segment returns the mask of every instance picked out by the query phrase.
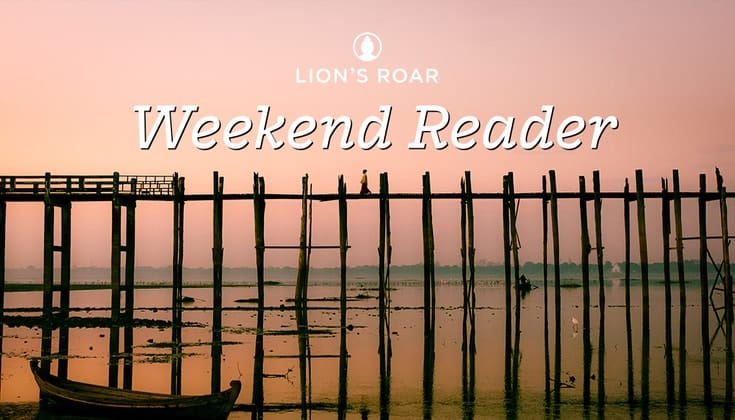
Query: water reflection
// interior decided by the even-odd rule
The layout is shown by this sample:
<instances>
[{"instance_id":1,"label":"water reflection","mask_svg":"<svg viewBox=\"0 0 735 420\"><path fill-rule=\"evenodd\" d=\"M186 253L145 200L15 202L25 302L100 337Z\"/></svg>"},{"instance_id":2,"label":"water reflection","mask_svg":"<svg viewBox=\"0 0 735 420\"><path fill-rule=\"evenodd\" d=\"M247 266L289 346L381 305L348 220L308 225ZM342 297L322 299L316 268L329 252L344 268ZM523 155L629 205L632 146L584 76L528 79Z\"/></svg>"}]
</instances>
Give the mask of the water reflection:
<instances>
[{"instance_id":1,"label":"water reflection","mask_svg":"<svg viewBox=\"0 0 735 420\"><path fill-rule=\"evenodd\" d=\"M473 419L475 412L475 373L476 369L475 364L476 347L475 334L475 306L474 283L470 287L465 282L465 287L463 311L462 346L462 390L463 412L463 418L468 419Z\"/></svg>"},{"instance_id":2,"label":"water reflection","mask_svg":"<svg viewBox=\"0 0 735 420\"><path fill-rule=\"evenodd\" d=\"M124 351L122 361L130 360L129 379L123 363L121 387L169 393L172 382L181 384L181 394L205 394L222 381L244 376L245 389L233 417L274 418L294 416L322 417L325 409L343 418L366 416L384 418L420 415L427 418L554 417L570 415L643 418L674 417L727 417L732 412L717 403L709 407L694 399L685 406L665 404L664 349L653 344L650 381L651 405L627 404L626 337L623 287L608 287L606 373L606 402L603 413L581 404L582 345L565 323L559 340L564 341L563 383L560 405L544 404L543 294L530 293L523 303L523 356L517 383L504 397L502 324L503 288L484 285L478 289L478 307L462 286L440 286L436 289L437 307L426 312L418 303L422 301L423 287L401 287L391 292L392 305L387 302L381 311L375 299L351 300L366 290L351 289L350 308L342 319L341 308L329 301L309 302L308 307L279 309L279 302L288 295L286 288L274 288L268 304L260 312L254 304L223 307L220 321L206 304L207 289L186 289L203 305L182 308L184 322L178 326L167 321L174 318L171 309L136 309L134 322L120 325L120 335L134 337L132 352ZM4 403L34 400L38 394L22 355L39 356L45 333L53 338L53 350L64 335L70 344L68 359L58 349L49 355L49 366L57 372L61 359L67 362L71 379L100 384L109 382L108 353L110 325L103 312L87 314L76 305L64 330L59 321L44 326L43 313L20 315L15 307L26 306L22 301L3 314L0 395ZM699 336L689 337L689 394L702 396L701 357L694 352ZM713 391L717 402L724 396L721 345L716 343L712 357L719 369L713 369ZM263 331L274 331L295 317L298 334L263 336ZM107 301L105 293L91 290L78 299L91 303ZM309 292L319 296L335 296L339 288L316 285ZM293 366L294 380L264 376L264 359L268 360L265 373L282 373ZM652 322L651 343L660 343L663 338L662 323ZM582 312L571 303L562 309L562 319L568 320ZM652 309L660 304L664 291L652 288ZM255 289L236 288L224 302L233 302L233 294L251 294ZM581 290L565 289L565 301L574 302ZM85 316L96 318L83 328L76 322ZM640 316L640 307L631 308L632 319ZM150 351L165 356L151 360ZM153 290L141 290L142 295L160 293ZM17 302L23 295L9 295ZM149 339L160 346L147 346ZM692 325L700 320L691 316Z\"/></svg>"}]
</instances>

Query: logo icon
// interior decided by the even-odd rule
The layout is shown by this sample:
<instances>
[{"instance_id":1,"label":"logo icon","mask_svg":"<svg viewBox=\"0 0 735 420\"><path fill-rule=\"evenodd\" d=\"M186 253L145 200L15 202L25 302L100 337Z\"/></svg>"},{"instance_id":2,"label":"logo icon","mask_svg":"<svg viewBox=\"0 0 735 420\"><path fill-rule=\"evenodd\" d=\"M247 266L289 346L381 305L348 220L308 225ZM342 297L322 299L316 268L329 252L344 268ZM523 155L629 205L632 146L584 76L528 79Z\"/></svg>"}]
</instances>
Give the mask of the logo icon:
<instances>
[{"instance_id":1,"label":"logo icon","mask_svg":"<svg viewBox=\"0 0 735 420\"><path fill-rule=\"evenodd\" d=\"M371 32L363 32L356 36L353 41L353 52L358 59L364 62L371 62L378 58L382 52L382 42L378 36Z\"/></svg>"}]
</instances>

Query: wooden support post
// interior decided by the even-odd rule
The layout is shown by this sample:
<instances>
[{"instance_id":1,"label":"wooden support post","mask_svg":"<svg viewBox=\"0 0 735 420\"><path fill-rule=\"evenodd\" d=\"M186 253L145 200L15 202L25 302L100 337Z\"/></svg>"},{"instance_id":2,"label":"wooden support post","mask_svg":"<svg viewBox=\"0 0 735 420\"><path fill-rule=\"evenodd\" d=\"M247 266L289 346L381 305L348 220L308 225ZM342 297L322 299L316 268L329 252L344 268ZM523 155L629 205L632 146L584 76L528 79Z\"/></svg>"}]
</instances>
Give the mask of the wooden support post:
<instances>
[{"instance_id":1,"label":"wooden support post","mask_svg":"<svg viewBox=\"0 0 735 420\"><path fill-rule=\"evenodd\" d=\"M422 205L423 238L424 252L424 349L423 372L423 409L424 417L431 416L433 404L433 388L435 351L435 282L434 259L434 242L432 212L430 179L430 175L428 171L423 175L422 182L423 186Z\"/></svg>"},{"instance_id":2,"label":"wooden support post","mask_svg":"<svg viewBox=\"0 0 735 420\"><path fill-rule=\"evenodd\" d=\"M682 215L679 176L678 170L673 170L673 194L675 221L677 268L679 286L680 310L679 314L679 380L678 397L680 406L686 404L686 310L686 286L684 266L683 243Z\"/></svg>"},{"instance_id":3,"label":"wooden support post","mask_svg":"<svg viewBox=\"0 0 735 420\"><path fill-rule=\"evenodd\" d=\"M263 390L264 345L263 338L264 316L264 259L265 243L264 239L265 189L264 179L254 172L253 193L254 227L258 298L257 329L254 356L253 379L252 402L255 407L253 411L253 419L262 418L263 406L264 399Z\"/></svg>"},{"instance_id":4,"label":"wooden support post","mask_svg":"<svg viewBox=\"0 0 735 420\"><path fill-rule=\"evenodd\" d=\"M561 299L560 274L560 248L559 237L558 214L557 189L555 171L549 171L551 215L552 237L554 268L554 277L555 329L554 334L555 338L554 373L554 400L555 404L560 404L561 374Z\"/></svg>"},{"instance_id":5,"label":"wooden support post","mask_svg":"<svg viewBox=\"0 0 735 420\"><path fill-rule=\"evenodd\" d=\"M507 174L508 180L508 196L510 231L510 239L513 263L513 273L515 292L515 307L514 316L515 320L514 331L513 362L513 367L512 371L513 379L513 391L514 405L519 394L520 347L521 331L521 296L523 292L520 285L520 272L519 255L518 251L520 246L517 228L517 212L514 187L514 177L512 171Z\"/></svg>"},{"instance_id":6,"label":"wooden support post","mask_svg":"<svg viewBox=\"0 0 735 420\"><path fill-rule=\"evenodd\" d=\"M265 201L264 197L265 191L265 187L264 178L254 172L253 195L254 221L255 251L256 251L256 270L258 297L258 307L259 311L263 309L264 305L264 262L265 250L264 229Z\"/></svg>"},{"instance_id":7,"label":"wooden support post","mask_svg":"<svg viewBox=\"0 0 735 420\"><path fill-rule=\"evenodd\" d=\"M131 187L130 196L125 203L126 217L125 260L125 313L128 320L132 320L134 313L135 272L136 220L136 207L137 203L136 198L137 191L136 178L131 179Z\"/></svg>"},{"instance_id":8,"label":"wooden support post","mask_svg":"<svg viewBox=\"0 0 735 420\"><path fill-rule=\"evenodd\" d=\"M211 355L212 361L211 392L213 393L221 391L221 365L222 343L222 287L223 265L223 198L224 178L219 176L218 172L213 172L213 246L212 250L213 266L213 301L212 342Z\"/></svg>"},{"instance_id":9,"label":"wooden support post","mask_svg":"<svg viewBox=\"0 0 735 420\"><path fill-rule=\"evenodd\" d=\"M54 255L54 226L55 210L50 191L50 173L45 173L45 180L44 205L44 238L43 259L44 263L43 274L43 307L44 327L42 328L41 351L41 370L46 373L50 373L50 359L52 343L51 342L52 338L51 319L53 311Z\"/></svg>"},{"instance_id":10,"label":"wooden support post","mask_svg":"<svg viewBox=\"0 0 735 420\"><path fill-rule=\"evenodd\" d=\"M119 194L120 190L119 185L119 173L115 172L113 175L112 196L111 206L112 210L111 233L111 263L110 267L111 279L111 325L109 335L108 386L113 387L118 387L119 368L118 364L120 351L119 344L119 322L121 299L120 301L121 267L121 204Z\"/></svg>"},{"instance_id":11,"label":"wooden support post","mask_svg":"<svg viewBox=\"0 0 735 420\"><path fill-rule=\"evenodd\" d=\"M596 251L598 275L599 295L599 323L598 346L598 372L597 376L598 388L598 407L600 411L604 408L605 400L605 318L606 305L605 290L604 267L604 248L602 240L602 206L600 180L600 176L599 171L593 171L594 204L595 230L595 247Z\"/></svg>"},{"instance_id":12,"label":"wooden support post","mask_svg":"<svg viewBox=\"0 0 735 420\"><path fill-rule=\"evenodd\" d=\"M123 389L132 389L133 373L133 360L134 330L132 326L132 322L134 318L135 292L135 268L136 208L137 178L131 178L130 195L125 203L126 215L125 263L125 325L123 329L123 351L125 355L123 359Z\"/></svg>"},{"instance_id":13,"label":"wooden support post","mask_svg":"<svg viewBox=\"0 0 735 420\"><path fill-rule=\"evenodd\" d=\"M121 272L121 206L119 194L119 173L115 172L113 175L112 198L112 213L111 262L111 318L114 324L118 322L120 311L120 294ZM118 352L117 348L113 351ZM117 386L112 384L109 386Z\"/></svg>"},{"instance_id":14,"label":"wooden support post","mask_svg":"<svg viewBox=\"0 0 735 420\"><path fill-rule=\"evenodd\" d=\"M503 241L505 292L505 326L504 381L506 394L511 393L513 384L512 379L512 355L513 351L512 342L512 320L511 281L511 244L510 221L510 207L512 204L509 200L509 180L507 174L503 178L503 197L502 201L503 217Z\"/></svg>"},{"instance_id":15,"label":"wooden support post","mask_svg":"<svg viewBox=\"0 0 735 420\"><path fill-rule=\"evenodd\" d=\"M379 313L381 314L380 329L381 334L385 334L389 328L388 319L389 296L390 292L389 287L390 257L391 250L390 235L390 219L389 192L388 173L380 173L380 180L379 219L379 245L378 249L379 259ZM389 334L386 338L389 343L390 339Z\"/></svg>"},{"instance_id":16,"label":"wooden support post","mask_svg":"<svg viewBox=\"0 0 735 420\"><path fill-rule=\"evenodd\" d=\"M5 276L6 261L5 263L6 256L5 252L6 248L6 234L7 212L7 207L4 198L4 180L3 184L0 188L0 317L1 319L4 311Z\"/></svg>"},{"instance_id":17,"label":"wooden support post","mask_svg":"<svg viewBox=\"0 0 735 420\"><path fill-rule=\"evenodd\" d=\"M545 399L548 403L551 395L551 388L549 342L548 303L548 204L549 198L547 192L547 180L546 176L542 176L542 255L544 302L544 359Z\"/></svg>"},{"instance_id":18,"label":"wooden support post","mask_svg":"<svg viewBox=\"0 0 735 420\"><path fill-rule=\"evenodd\" d=\"M308 210L308 175L305 175L302 179L301 221L300 226L299 253L296 285L294 298L297 305L301 303L305 303L307 299L308 275L309 268L307 262L307 232Z\"/></svg>"},{"instance_id":19,"label":"wooden support post","mask_svg":"<svg viewBox=\"0 0 735 420\"><path fill-rule=\"evenodd\" d=\"M583 303L582 307L583 313L583 402L586 406L590 401L590 387L591 367L592 349L590 333L590 326L591 322L590 311L590 295L589 256L591 248L588 229L587 208L587 197L585 185L585 178L580 175L579 180L580 196L579 200L580 212L581 240L581 256Z\"/></svg>"},{"instance_id":20,"label":"wooden support post","mask_svg":"<svg viewBox=\"0 0 735 420\"><path fill-rule=\"evenodd\" d=\"M346 275L347 263L348 236L347 223L347 203L346 194L347 188L343 176L340 176L338 180L339 212L340 263L340 342L339 383L338 410L340 414L340 418L345 418L347 407L347 373L348 369L347 358L347 283Z\"/></svg>"},{"instance_id":21,"label":"wooden support post","mask_svg":"<svg viewBox=\"0 0 735 420\"><path fill-rule=\"evenodd\" d=\"M57 375L65 380L68 376L68 361L69 347L69 328L65 321L69 318L70 297L71 259L71 201L65 201L61 206L61 236L60 299L60 312L59 317L62 321L59 330L59 356Z\"/></svg>"},{"instance_id":22,"label":"wooden support post","mask_svg":"<svg viewBox=\"0 0 735 420\"><path fill-rule=\"evenodd\" d=\"M378 263L379 275L378 295L379 314L381 318L379 324L379 337L381 337L379 344L379 352L382 359L384 352L384 342L383 338L385 333L385 325L384 320L386 309L386 257L387 215L388 190L387 173L380 173L379 196L379 236L378 255L379 259Z\"/></svg>"},{"instance_id":23,"label":"wooden support post","mask_svg":"<svg viewBox=\"0 0 735 420\"><path fill-rule=\"evenodd\" d=\"M670 256L671 249L670 244L671 223L670 220L670 198L668 192L668 181L662 178L662 232L664 276L665 308L665 356L666 386L667 404L673 404L675 400L675 386L673 352L672 320L671 309L672 302L671 289Z\"/></svg>"},{"instance_id":24,"label":"wooden support post","mask_svg":"<svg viewBox=\"0 0 735 420\"><path fill-rule=\"evenodd\" d=\"M642 170L638 169L636 172L636 193L640 254L642 294L642 349L641 372L641 402L645 407L649 402L650 346L650 310L647 245L644 194L643 179Z\"/></svg>"},{"instance_id":25,"label":"wooden support post","mask_svg":"<svg viewBox=\"0 0 735 420\"><path fill-rule=\"evenodd\" d=\"M627 389L628 403L633 404L635 399L634 392L634 361L633 356L631 306L630 281L631 255L630 220L631 220L629 203L632 201L629 195L630 192L628 179L626 177L624 191L624 242L625 264L624 271L625 299L626 335L627 357Z\"/></svg>"},{"instance_id":26,"label":"wooden support post","mask_svg":"<svg viewBox=\"0 0 735 420\"><path fill-rule=\"evenodd\" d=\"M465 181L463 177L460 182L460 193L461 197L460 202L460 242L461 270L463 290L463 305L468 305L468 291L469 291L467 274L467 214Z\"/></svg>"},{"instance_id":27,"label":"wooden support post","mask_svg":"<svg viewBox=\"0 0 735 420\"><path fill-rule=\"evenodd\" d=\"M347 219L347 186L342 175L340 175L337 186L339 197L339 258L340 310L343 314L342 318L346 321L347 307Z\"/></svg>"},{"instance_id":28,"label":"wooden support post","mask_svg":"<svg viewBox=\"0 0 735 420\"><path fill-rule=\"evenodd\" d=\"M380 361L380 420L386 420L390 418L390 340L389 309L389 286L390 244L389 195L388 173L380 173L379 223L380 227L378 252L379 256L379 345L378 350Z\"/></svg>"},{"instance_id":29,"label":"wooden support post","mask_svg":"<svg viewBox=\"0 0 735 420\"><path fill-rule=\"evenodd\" d=\"M732 334L733 312L733 289L730 262L728 218L727 209L727 194L719 168L716 172L720 209L721 219L723 271L724 289L725 315L724 319L725 325L725 350L726 354L725 361L725 399L726 411L731 408L733 400L733 343Z\"/></svg>"},{"instance_id":30,"label":"wooden support post","mask_svg":"<svg viewBox=\"0 0 735 420\"><path fill-rule=\"evenodd\" d=\"M435 303L435 283L434 260L434 242L432 212L430 177L429 171L422 176L423 187L422 200L423 243L424 249L424 297L425 325L428 329L429 324L433 327L433 315Z\"/></svg>"},{"instance_id":31,"label":"wooden support post","mask_svg":"<svg viewBox=\"0 0 735 420\"><path fill-rule=\"evenodd\" d=\"M5 180L0 178L0 377L2 374L2 358L3 346L4 324L2 321L4 318L4 304L5 282L5 260L6 238L6 227L7 217L6 213L7 209L4 195L5 191ZM0 382L0 394L2 391L1 380Z\"/></svg>"},{"instance_id":32,"label":"wooden support post","mask_svg":"<svg viewBox=\"0 0 735 420\"><path fill-rule=\"evenodd\" d=\"M171 394L176 395L180 395L182 386L182 351L181 342L183 287L183 255L184 247L183 243L184 231L185 178L175 174L174 177L174 239L173 244L174 248L173 259L172 322L172 347L171 352L172 356L171 369Z\"/></svg>"},{"instance_id":33,"label":"wooden support post","mask_svg":"<svg viewBox=\"0 0 735 420\"><path fill-rule=\"evenodd\" d=\"M471 179L471 173L467 170L461 182L461 253L463 264L462 270L463 274L463 319L462 342L462 379L463 413L464 418L474 418L475 389L475 322L475 294L474 290L475 276L475 270L474 259L475 255L474 242L474 215Z\"/></svg>"},{"instance_id":34,"label":"wooden support post","mask_svg":"<svg viewBox=\"0 0 735 420\"><path fill-rule=\"evenodd\" d=\"M476 251L474 245L474 212L472 186L471 179L471 175L470 171L465 171L465 178L466 198L465 203L467 210L467 241L468 239L467 248L469 267L469 300L471 306L474 310L476 297L475 296L475 257Z\"/></svg>"},{"instance_id":35,"label":"wooden support post","mask_svg":"<svg viewBox=\"0 0 735 420\"><path fill-rule=\"evenodd\" d=\"M698 201L699 218L700 256L700 296L702 352L703 361L702 365L703 381L704 403L708 405L712 403L711 380L710 348L709 333L709 313L710 307L708 298L709 294L709 287L707 266L708 262L707 257L708 253L707 244L707 227L706 206L707 202L706 179L706 174L700 174L700 187Z\"/></svg>"}]
</instances>

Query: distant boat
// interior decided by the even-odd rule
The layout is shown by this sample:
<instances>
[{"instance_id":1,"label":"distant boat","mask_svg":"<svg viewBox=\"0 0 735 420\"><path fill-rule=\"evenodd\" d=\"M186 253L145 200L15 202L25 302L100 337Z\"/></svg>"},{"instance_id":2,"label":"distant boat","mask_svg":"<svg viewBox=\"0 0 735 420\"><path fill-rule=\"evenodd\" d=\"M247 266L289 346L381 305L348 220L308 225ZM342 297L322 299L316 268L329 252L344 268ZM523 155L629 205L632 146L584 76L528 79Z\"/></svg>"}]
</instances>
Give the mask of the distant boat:
<instances>
[{"instance_id":1,"label":"distant boat","mask_svg":"<svg viewBox=\"0 0 735 420\"><path fill-rule=\"evenodd\" d=\"M172 395L119 389L71 381L41 372L37 360L31 360L30 367L41 393L41 398L47 402L49 409L69 414L131 419L140 418L214 419L226 419L236 400L241 389L241 381L234 380L230 382L230 389L209 395L193 396Z\"/></svg>"},{"instance_id":2,"label":"distant boat","mask_svg":"<svg viewBox=\"0 0 735 420\"><path fill-rule=\"evenodd\" d=\"M529 281L525 275L521 275L518 283L515 287L522 293L528 292L534 289L538 288L538 286L534 285Z\"/></svg>"}]
</instances>

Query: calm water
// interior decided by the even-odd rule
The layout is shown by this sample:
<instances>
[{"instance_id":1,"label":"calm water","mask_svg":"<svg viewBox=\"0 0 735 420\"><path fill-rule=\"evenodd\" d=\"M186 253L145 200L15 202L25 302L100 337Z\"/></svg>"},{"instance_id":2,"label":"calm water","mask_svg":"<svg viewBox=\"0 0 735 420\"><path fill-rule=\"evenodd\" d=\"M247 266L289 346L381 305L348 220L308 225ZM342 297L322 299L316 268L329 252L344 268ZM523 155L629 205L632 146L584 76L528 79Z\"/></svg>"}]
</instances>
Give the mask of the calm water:
<instances>
[{"instance_id":1,"label":"calm water","mask_svg":"<svg viewBox=\"0 0 735 420\"><path fill-rule=\"evenodd\" d=\"M463 388L463 304L461 284L440 281L436 291L434 363L425 363L423 288L404 284L391 292L390 335L392 349L388 413L394 418L415 418L429 414L435 418L462 418L543 417L544 411L544 309L542 288L531 291L522 301L518 405L509 410L504 398L505 322L505 290L493 281L476 286L477 305L475 311L474 403L462 403L470 390ZM665 402L664 289L659 284L651 287L651 349L650 393L652 403L646 412L627 406L627 358L623 285L615 280L606 287L605 410L606 417L651 418L723 416L723 408L718 404L709 410L701 404L703 393L701 327L698 286L687 288L687 392L690 402L682 415L677 406L669 410ZM377 291L354 288L347 295L368 294L373 298L349 301L347 340L347 418L379 418L381 407L381 393ZM300 403L302 394L299 359L299 338L293 334L277 334L297 330L294 309L278 310L279 305L291 306L292 286L270 286L266 288L266 305L275 308L264 313L264 340L264 404ZM314 301L309 303L308 321L313 333L308 338L312 359L306 393L314 404L324 404L325 410L311 410L309 418L334 418L339 389L340 319L338 301ZM223 316L221 380L224 389L231 379L240 379L244 385L237 404L251 404L257 313L254 303L236 303L236 299L252 299L258 295L254 287L226 287L223 293ZM0 416L14 418L33 417L38 410L38 391L28 367L28 358L40 356L41 329L3 326L0 392ZM182 330L181 380L183 394L209 394L212 370L211 290L194 287L183 292L196 300L184 306L183 321L197 323ZM583 348L582 343L582 288L562 288L562 382L560 414L563 418L589 414L596 418L597 378L591 380L592 400L591 415L582 409ZM134 330L133 389L170 393L172 332L167 328L139 327ZM110 328L71 328L70 333L69 379L106 385L108 380ZM170 289L144 289L136 291L136 318L171 320ZM109 290L71 291L71 308L86 308L71 315L109 317L109 303ZM632 287L633 348L636 398L640 397L641 326L640 287ZM712 346L712 387L715 401L723 400L725 391L724 340L720 332ZM41 312L13 312L13 308L41 307L41 292L6 293L6 316L37 315ZM596 304L599 290L591 289L592 373L597 373L599 311ZM678 381L679 351L679 321L678 288L673 289L674 364ZM309 287L310 298L339 297L339 287L324 285ZM549 290L549 324L552 378L553 374L553 290ZM292 418L301 415L299 408L264 415L268 418ZM230 418L250 418L250 412L234 411ZM710 309L711 331L718 325L715 313ZM57 349L58 331L54 332L53 352ZM365 280L351 279L353 285Z\"/></svg>"}]
</instances>

